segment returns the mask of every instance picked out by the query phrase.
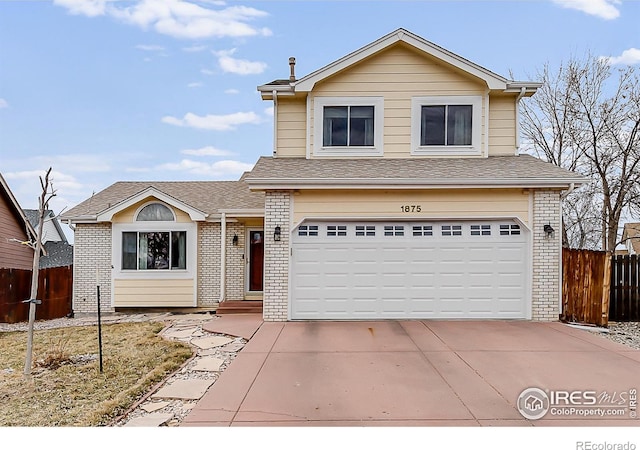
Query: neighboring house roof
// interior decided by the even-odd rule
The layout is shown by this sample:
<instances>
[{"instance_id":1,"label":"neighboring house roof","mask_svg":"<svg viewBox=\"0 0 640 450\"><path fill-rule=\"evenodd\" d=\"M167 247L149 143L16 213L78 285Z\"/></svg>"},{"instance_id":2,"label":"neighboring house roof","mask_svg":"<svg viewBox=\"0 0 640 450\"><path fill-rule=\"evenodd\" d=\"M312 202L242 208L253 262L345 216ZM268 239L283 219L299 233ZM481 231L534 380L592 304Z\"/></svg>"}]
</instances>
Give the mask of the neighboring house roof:
<instances>
[{"instance_id":1,"label":"neighboring house roof","mask_svg":"<svg viewBox=\"0 0 640 450\"><path fill-rule=\"evenodd\" d=\"M39 266L42 269L47 268L68 266L73 265L73 245L72 245L65 241L47 241L44 245L47 255L40 257Z\"/></svg>"},{"instance_id":2,"label":"neighboring house roof","mask_svg":"<svg viewBox=\"0 0 640 450\"><path fill-rule=\"evenodd\" d=\"M14 213L14 215L19 222L24 225L28 233L31 233L31 236L36 236L36 232L26 216L23 210L20 206L17 200L2 175L0 173L0 194L4 195L7 199L9 205Z\"/></svg>"},{"instance_id":3,"label":"neighboring house roof","mask_svg":"<svg viewBox=\"0 0 640 450\"><path fill-rule=\"evenodd\" d=\"M640 254L640 221L635 223L625 223L623 230L623 240L630 239L625 242L625 247L633 249L633 254Z\"/></svg>"},{"instance_id":4,"label":"neighboring house roof","mask_svg":"<svg viewBox=\"0 0 640 450\"><path fill-rule=\"evenodd\" d=\"M57 237L46 233L43 237L43 243L51 241L67 241L66 236L57 218L52 210L46 210L44 216L46 221L50 221L57 233ZM25 215L33 228L37 230L39 222L39 211L34 209L23 209Z\"/></svg>"},{"instance_id":5,"label":"neighboring house roof","mask_svg":"<svg viewBox=\"0 0 640 450\"><path fill-rule=\"evenodd\" d=\"M251 192L244 181L183 181L155 182L117 182L71 209L62 215L62 219L66 221L95 221L100 214L113 209L118 205L123 204L148 190L151 196L153 191L158 191L210 217L228 210L264 210L264 194Z\"/></svg>"},{"instance_id":6,"label":"neighboring house roof","mask_svg":"<svg viewBox=\"0 0 640 450\"><path fill-rule=\"evenodd\" d=\"M566 188L573 184L577 186L587 181L581 176L529 155L516 156L491 156L483 158L345 159L318 159L261 157L250 174L246 178L246 182L254 189L294 188L301 187L331 188L361 186L387 188L420 187L424 188L445 187L551 187Z\"/></svg>"},{"instance_id":7,"label":"neighboring house roof","mask_svg":"<svg viewBox=\"0 0 640 450\"><path fill-rule=\"evenodd\" d=\"M505 91L520 92L523 88L526 95L532 95L540 87L542 83L515 81L509 80L495 73L418 36L403 28L399 28L375 41L325 66L298 80L277 80L262 86L258 86L258 90L268 97L273 90L280 92L308 92L312 90L315 84L387 48L400 42L407 44L452 66L486 83L488 89Z\"/></svg>"}]
</instances>

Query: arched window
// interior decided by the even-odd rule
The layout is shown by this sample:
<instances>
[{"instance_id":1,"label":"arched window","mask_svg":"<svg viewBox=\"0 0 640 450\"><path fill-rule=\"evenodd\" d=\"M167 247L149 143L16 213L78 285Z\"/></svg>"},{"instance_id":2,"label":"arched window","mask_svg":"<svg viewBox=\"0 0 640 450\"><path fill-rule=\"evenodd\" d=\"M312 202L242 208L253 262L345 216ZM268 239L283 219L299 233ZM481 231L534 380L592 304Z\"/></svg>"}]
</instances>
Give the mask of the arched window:
<instances>
[{"instance_id":1,"label":"arched window","mask_svg":"<svg viewBox=\"0 0 640 450\"><path fill-rule=\"evenodd\" d=\"M171 210L166 206L162 204L158 203L153 203L145 206L140 210L136 218L136 221L174 221L175 218Z\"/></svg>"}]
</instances>

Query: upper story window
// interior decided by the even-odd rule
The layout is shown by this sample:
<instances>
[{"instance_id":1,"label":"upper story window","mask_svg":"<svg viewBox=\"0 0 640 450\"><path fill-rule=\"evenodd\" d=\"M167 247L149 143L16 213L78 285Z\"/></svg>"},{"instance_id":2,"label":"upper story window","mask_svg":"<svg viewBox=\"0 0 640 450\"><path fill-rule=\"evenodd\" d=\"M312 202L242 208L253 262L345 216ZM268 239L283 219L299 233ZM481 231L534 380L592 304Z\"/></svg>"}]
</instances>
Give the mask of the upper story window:
<instances>
[{"instance_id":1,"label":"upper story window","mask_svg":"<svg viewBox=\"0 0 640 450\"><path fill-rule=\"evenodd\" d=\"M356 155L367 156L382 156L384 106L382 97L315 97L314 102L314 154L322 156Z\"/></svg>"},{"instance_id":2,"label":"upper story window","mask_svg":"<svg viewBox=\"0 0 640 450\"><path fill-rule=\"evenodd\" d=\"M413 154L450 155L476 155L481 153L481 131L482 127L481 118L482 98L478 96L462 96L458 97L450 96L443 97L433 96L429 97L412 97L412 134L411 138Z\"/></svg>"}]
</instances>

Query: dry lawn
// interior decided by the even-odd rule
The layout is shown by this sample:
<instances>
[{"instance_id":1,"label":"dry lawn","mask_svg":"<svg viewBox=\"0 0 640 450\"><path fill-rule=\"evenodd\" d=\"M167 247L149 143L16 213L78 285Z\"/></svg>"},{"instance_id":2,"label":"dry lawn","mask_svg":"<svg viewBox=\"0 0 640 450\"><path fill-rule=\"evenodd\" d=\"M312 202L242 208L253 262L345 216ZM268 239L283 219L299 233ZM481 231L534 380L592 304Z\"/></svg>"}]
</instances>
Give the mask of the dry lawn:
<instances>
[{"instance_id":1,"label":"dry lawn","mask_svg":"<svg viewBox=\"0 0 640 450\"><path fill-rule=\"evenodd\" d=\"M182 343L167 341L157 335L164 324L146 322L106 325L102 327L103 357L104 374L99 372L97 327L73 327L48 330L38 330L34 332L34 367L31 381L23 380L27 336L25 332L0 333L0 426L96 426L105 425L121 414L155 384L182 365L192 354L192 350ZM82 359L79 355L93 355Z\"/></svg>"}]
</instances>

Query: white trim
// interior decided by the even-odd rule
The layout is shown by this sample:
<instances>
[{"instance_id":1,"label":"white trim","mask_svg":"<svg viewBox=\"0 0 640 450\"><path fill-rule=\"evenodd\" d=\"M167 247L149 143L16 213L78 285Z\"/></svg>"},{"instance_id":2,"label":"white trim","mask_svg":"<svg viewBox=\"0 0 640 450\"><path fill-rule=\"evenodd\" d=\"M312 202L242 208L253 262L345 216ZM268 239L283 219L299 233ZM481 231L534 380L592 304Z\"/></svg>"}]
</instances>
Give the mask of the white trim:
<instances>
[{"instance_id":1,"label":"white trim","mask_svg":"<svg viewBox=\"0 0 640 450\"><path fill-rule=\"evenodd\" d=\"M111 222L114 215L143 200L149 197L154 197L158 200L167 204L188 214L193 221L204 221L206 218L206 214L186 204L181 201L162 192L151 186L134 195L96 214L96 222Z\"/></svg>"},{"instance_id":2,"label":"white trim","mask_svg":"<svg viewBox=\"0 0 640 450\"><path fill-rule=\"evenodd\" d=\"M111 271L111 306L115 308L115 281L127 279L149 280L181 279L193 279L193 307L197 306L198 269L197 264L197 223L175 222L138 222L136 223L118 223L112 224L112 254L111 259L113 267ZM122 232L143 232L145 231L151 232L160 231L185 231L187 235L187 270L122 270Z\"/></svg>"},{"instance_id":3,"label":"white trim","mask_svg":"<svg viewBox=\"0 0 640 450\"><path fill-rule=\"evenodd\" d=\"M483 125L484 129L481 138L481 150L482 156L487 157L489 156L489 152L490 126L489 122L490 116L489 110L490 104L489 90L486 90L485 94L483 98L484 112L484 121Z\"/></svg>"},{"instance_id":4,"label":"white trim","mask_svg":"<svg viewBox=\"0 0 640 450\"><path fill-rule=\"evenodd\" d=\"M314 88L315 84L383 50L400 41L412 46L448 64L484 81L489 89L504 90L509 87L507 79L461 57L418 36L401 28L391 33L312 73L292 83L296 92L309 92ZM533 89L535 84L525 84Z\"/></svg>"},{"instance_id":5,"label":"white trim","mask_svg":"<svg viewBox=\"0 0 640 450\"><path fill-rule=\"evenodd\" d=\"M219 302L223 302L225 298L226 294L226 225L227 223L226 218L226 214L222 213L221 217L220 236L221 253L220 264L220 285Z\"/></svg>"},{"instance_id":6,"label":"white trim","mask_svg":"<svg viewBox=\"0 0 640 450\"><path fill-rule=\"evenodd\" d=\"M311 128L312 121L311 117L311 113L312 107L311 109L312 97L307 95L306 102L306 122L305 120L306 126L306 140L305 144L306 148L306 158L309 159L311 158Z\"/></svg>"},{"instance_id":7,"label":"white trim","mask_svg":"<svg viewBox=\"0 0 640 450\"><path fill-rule=\"evenodd\" d=\"M314 97L313 140L313 156L383 156L384 117L384 97L380 96L372 97ZM323 147L323 110L325 106L374 106L374 146L361 146Z\"/></svg>"},{"instance_id":8,"label":"white trim","mask_svg":"<svg viewBox=\"0 0 640 450\"><path fill-rule=\"evenodd\" d=\"M533 291L534 245L534 241L535 237L534 232L534 190L529 190L529 201L528 210L530 227L529 254L529 267L530 277L528 281L527 288L528 289L527 298L529 303L528 312L528 319L531 320L533 316Z\"/></svg>"},{"instance_id":9,"label":"white trim","mask_svg":"<svg viewBox=\"0 0 640 450\"><path fill-rule=\"evenodd\" d=\"M293 232L295 228L294 225L294 195L289 194L289 236L288 249L289 257L288 261L287 286L287 320L291 321L292 313L292 270L294 262L293 247Z\"/></svg>"},{"instance_id":10,"label":"white trim","mask_svg":"<svg viewBox=\"0 0 640 450\"><path fill-rule=\"evenodd\" d=\"M418 155L445 156L460 156L471 155L476 156L482 154L482 130L483 126L482 117L483 96L420 96L411 98L411 155ZM421 128L421 107L430 105L472 105L472 142L470 146L454 146L450 145L440 146L420 146Z\"/></svg>"},{"instance_id":11,"label":"white trim","mask_svg":"<svg viewBox=\"0 0 640 450\"><path fill-rule=\"evenodd\" d=\"M294 180L288 179L253 179L250 185L250 190L254 191L275 190L318 189L439 189L443 187L454 189L492 188L567 188L572 183L578 185L575 180L565 179L550 180L546 179L488 179L480 182L476 179L465 178L461 179L455 178L430 180L426 179L395 179L391 178L351 179L298 179Z\"/></svg>"}]
</instances>

